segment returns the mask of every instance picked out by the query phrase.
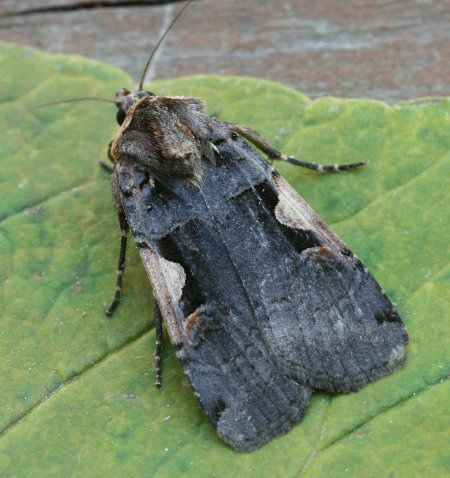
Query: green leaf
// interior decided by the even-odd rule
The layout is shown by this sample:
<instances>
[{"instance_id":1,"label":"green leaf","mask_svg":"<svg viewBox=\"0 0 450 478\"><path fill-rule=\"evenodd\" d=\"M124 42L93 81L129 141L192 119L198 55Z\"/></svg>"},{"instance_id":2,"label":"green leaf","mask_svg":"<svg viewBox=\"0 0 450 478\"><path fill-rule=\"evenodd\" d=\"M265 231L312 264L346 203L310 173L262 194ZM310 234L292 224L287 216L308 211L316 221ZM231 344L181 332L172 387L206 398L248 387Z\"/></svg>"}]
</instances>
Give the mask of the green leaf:
<instances>
[{"instance_id":1,"label":"green leaf","mask_svg":"<svg viewBox=\"0 0 450 478\"><path fill-rule=\"evenodd\" d=\"M262 132L280 151L322 164L369 160L367 167L343 174L320 175L288 164L277 165L279 170L363 260L396 303L411 336L406 367L356 393L334 396L317 392L305 418L288 433L251 454L236 453L218 438L187 385L169 342L165 341L162 390L155 389L153 371L154 336L150 288L136 251L130 247L123 300L115 315L108 320L103 313L112 297L119 244L119 234L107 174L98 167L98 160L105 158L107 145L117 130L114 105L83 102L33 109L29 106L59 98L97 95L111 97L120 86L134 87L130 78L119 70L84 58L53 55L4 44L0 46L0 161L0 265L1 295L0 328L0 476L160 476L309 476L448 476L444 455L446 441L441 437L449 423L444 411L449 363L444 350L448 334L448 262L444 252L448 236L448 204L450 99L423 99L390 107L377 101L322 98L315 101L282 85L250 78L203 76L153 83L147 87L158 94L195 95L206 99L209 111L219 111L220 119L246 124Z\"/></svg>"}]
</instances>

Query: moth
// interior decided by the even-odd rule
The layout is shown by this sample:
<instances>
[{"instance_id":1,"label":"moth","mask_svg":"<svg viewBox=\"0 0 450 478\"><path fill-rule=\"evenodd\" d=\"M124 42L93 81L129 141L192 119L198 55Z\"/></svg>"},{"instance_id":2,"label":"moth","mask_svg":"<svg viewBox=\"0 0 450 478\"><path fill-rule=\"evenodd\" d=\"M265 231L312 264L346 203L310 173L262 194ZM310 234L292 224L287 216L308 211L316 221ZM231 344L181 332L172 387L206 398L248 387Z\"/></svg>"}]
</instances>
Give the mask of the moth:
<instances>
[{"instance_id":1,"label":"moth","mask_svg":"<svg viewBox=\"0 0 450 478\"><path fill-rule=\"evenodd\" d=\"M275 150L264 137L249 127L221 121L206 113L204 102L198 98L156 95L143 89L145 70L137 90L121 89L116 96L117 118L120 128L108 150L112 189L122 234L115 297L106 314L111 314L119 302L125 265L127 234L131 231L152 287L155 301L156 341L156 384L160 385L160 366L162 326L164 322L182 369L205 413L224 441L239 451L252 451L287 431L304 416L314 389L330 392L352 392L390 373L405 360L408 337L404 324L385 293L362 263L272 166L271 161L285 161L320 172L341 171L363 166L365 162L328 166L322 166L298 160ZM250 144L260 150L268 159L263 158ZM167 33L190 1L175 18Z\"/></svg>"}]
</instances>

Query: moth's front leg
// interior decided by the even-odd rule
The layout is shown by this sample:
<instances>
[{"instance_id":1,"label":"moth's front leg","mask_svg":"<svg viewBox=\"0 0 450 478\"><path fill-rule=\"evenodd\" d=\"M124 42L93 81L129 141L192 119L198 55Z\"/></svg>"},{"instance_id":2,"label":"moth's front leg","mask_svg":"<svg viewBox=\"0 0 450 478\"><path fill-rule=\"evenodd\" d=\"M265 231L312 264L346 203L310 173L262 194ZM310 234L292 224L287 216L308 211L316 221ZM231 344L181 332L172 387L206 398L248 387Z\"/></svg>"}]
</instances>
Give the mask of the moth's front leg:
<instances>
[{"instance_id":1,"label":"moth's front leg","mask_svg":"<svg viewBox=\"0 0 450 478\"><path fill-rule=\"evenodd\" d=\"M111 316L118 304L120 299L122 289L123 277L125 267L125 263L127 243L127 235L129 227L124 212L119 209L118 216L119 224L121 232L121 241L118 266L116 278L115 294L113 299L105 314Z\"/></svg>"},{"instance_id":2,"label":"moth's front leg","mask_svg":"<svg viewBox=\"0 0 450 478\"><path fill-rule=\"evenodd\" d=\"M101 168L105 170L111 174L113 171L113 167L103 161L99 161L99 164ZM113 142L114 141L110 141L110 142L108 145L108 150L107 155L108 153L108 158L110 159L111 163L114 163L114 161L111 154L111 149Z\"/></svg>"},{"instance_id":3,"label":"moth's front leg","mask_svg":"<svg viewBox=\"0 0 450 478\"><path fill-rule=\"evenodd\" d=\"M262 151L268 156L268 160L278 160L283 161L310 169L320 173L323 172L336 172L356 168L365 165L366 161L345 164L319 165L314 163L306 162L284 154L273 148L267 140L258 132L246 126L233 124L229 124L231 129L249 141Z\"/></svg>"}]
</instances>

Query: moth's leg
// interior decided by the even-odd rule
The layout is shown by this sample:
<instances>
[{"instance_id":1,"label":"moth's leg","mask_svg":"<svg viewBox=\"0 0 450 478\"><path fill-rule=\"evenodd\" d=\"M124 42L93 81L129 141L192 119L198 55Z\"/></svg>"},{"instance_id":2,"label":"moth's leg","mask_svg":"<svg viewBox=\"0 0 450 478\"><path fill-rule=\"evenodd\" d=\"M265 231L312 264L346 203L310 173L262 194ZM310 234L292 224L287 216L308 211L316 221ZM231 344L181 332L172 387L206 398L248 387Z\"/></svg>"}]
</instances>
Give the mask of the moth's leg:
<instances>
[{"instance_id":1,"label":"moth's leg","mask_svg":"<svg viewBox=\"0 0 450 478\"><path fill-rule=\"evenodd\" d=\"M100 167L110 173L114 172L113 171L113 167L103 161L99 161L99 163ZM113 142L114 141L110 141L110 142L108 145L108 157L113 164L114 162L111 155L111 149Z\"/></svg>"},{"instance_id":2,"label":"moth's leg","mask_svg":"<svg viewBox=\"0 0 450 478\"><path fill-rule=\"evenodd\" d=\"M115 294L112 302L109 307L106 311L106 315L111 316L119 302L121 294L123 277L125 267L125 263L127 243L128 224L124 212L119 210L118 215L119 222L121 233L121 241L119 257L119 262L118 266L116 279Z\"/></svg>"},{"instance_id":3,"label":"moth's leg","mask_svg":"<svg viewBox=\"0 0 450 478\"><path fill-rule=\"evenodd\" d=\"M155 329L155 336L156 340L155 349L155 383L156 387L161 387L161 363L162 341L162 317L161 312L159 306L155 300L154 305Z\"/></svg>"},{"instance_id":4,"label":"moth's leg","mask_svg":"<svg viewBox=\"0 0 450 478\"><path fill-rule=\"evenodd\" d=\"M290 156L281 153L272 147L266 139L258 132L246 126L233 124L229 124L230 128L253 144L267 155L270 161L275 160L283 161L303 167L319 172L327 172L331 171L336 172L356 168L365 165L367 161L345 164L323 165L302 161Z\"/></svg>"},{"instance_id":5,"label":"moth's leg","mask_svg":"<svg viewBox=\"0 0 450 478\"><path fill-rule=\"evenodd\" d=\"M106 171L110 173L114 172L113 171L113 167L103 161L99 161L99 166Z\"/></svg>"}]
</instances>

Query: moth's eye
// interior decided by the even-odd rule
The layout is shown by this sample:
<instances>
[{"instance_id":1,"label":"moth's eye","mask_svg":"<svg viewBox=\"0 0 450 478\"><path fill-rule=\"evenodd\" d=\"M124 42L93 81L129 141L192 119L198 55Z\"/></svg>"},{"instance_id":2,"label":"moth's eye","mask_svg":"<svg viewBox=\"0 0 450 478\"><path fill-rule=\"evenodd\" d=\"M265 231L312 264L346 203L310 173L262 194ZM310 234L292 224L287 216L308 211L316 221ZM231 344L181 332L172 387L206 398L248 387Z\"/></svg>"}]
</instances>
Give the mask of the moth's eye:
<instances>
[{"instance_id":1,"label":"moth's eye","mask_svg":"<svg viewBox=\"0 0 450 478\"><path fill-rule=\"evenodd\" d=\"M235 140L239 137L238 136L234 131L231 135L231 137L234 141Z\"/></svg>"},{"instance_id":2,"label":"moth's eye","mask_svg":"<svg viewBox=\"0 0 450 478\"><path fill-rule=\"evenodd\" d=\"M118 124L120 125L124 122L126 115L126 113L121 109L119 109L116 114L116 119Z\"/></svg>"}]
</instances>

